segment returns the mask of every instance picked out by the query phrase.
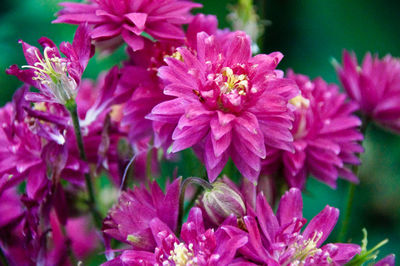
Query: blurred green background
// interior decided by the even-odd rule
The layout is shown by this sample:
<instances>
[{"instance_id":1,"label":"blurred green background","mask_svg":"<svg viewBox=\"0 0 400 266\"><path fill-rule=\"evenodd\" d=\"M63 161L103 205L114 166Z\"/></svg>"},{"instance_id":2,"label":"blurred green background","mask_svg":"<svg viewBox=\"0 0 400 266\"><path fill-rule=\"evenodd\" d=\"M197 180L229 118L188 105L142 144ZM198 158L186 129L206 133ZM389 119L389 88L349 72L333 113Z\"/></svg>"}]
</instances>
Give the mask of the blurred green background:
<instances>
[{"instance_id":1,"label":"blurred green background","mask_svg":"<svg viewBox=\"0 0 400 266\"><path fill-rule=\"evenodd\" d=\"M368 51L383 56L388 53L398 57L400 53L400 1L333 0L329 1L313 0L304 1L286 0L254 0L259 7L260 16L272 22L265 30L262 52L281 51L285 56L280 66L281 69L293 68L295 72L306 74L313 78L319 76L330 82L337 82L336 75L330 63L332 57L341 61L342 49L354 50L360 59ZM361 182L356 191L353 213L348 236L356 243L360 243L363 227L367 228L369 235L369 248L385 238L390 238L390 243L383 247L381 255L398 252L400 247L400 138L373 125L368 128L364 145L366 152L362 155ZM11 64L24 65L25 61L18 40L22 39L28 43L36 45L36 40L43 36L51 37L58 45L61 41L72 41L75 26L55 24L51 23L58 8L56 0L0 0L0 69L0 101L1 105L9 101L16 88L21 85L17 79L6 75L4 71ZM343 215L347 192L347 183L339 180L337 190L333 190L311 178L307 185L307 190L304 194L304 216L309 219L318 213L327 204L340 208ZM236 1L218 0L203 0L204 7L200 12L218 15L221 28L230 26L225 19L228 12L227 5ZM85 73L86 77L95 78L100 71L107 69L124 57L122 48L110 57L93 59ZM338 225L330 240L334 241Z\"/></svg>"}]
</instances>

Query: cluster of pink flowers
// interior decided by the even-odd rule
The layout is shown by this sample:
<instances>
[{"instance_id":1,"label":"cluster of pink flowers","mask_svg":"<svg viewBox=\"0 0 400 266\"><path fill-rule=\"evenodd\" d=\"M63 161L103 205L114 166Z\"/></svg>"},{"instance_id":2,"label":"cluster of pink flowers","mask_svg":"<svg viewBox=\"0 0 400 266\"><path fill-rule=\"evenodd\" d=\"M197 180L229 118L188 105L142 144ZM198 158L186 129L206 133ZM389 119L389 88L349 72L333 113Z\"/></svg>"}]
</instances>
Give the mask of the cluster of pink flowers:
<instances>
[{"instance_id":1,"label":"cluster of pink flowers","mask_svg":"<svg viewBox=\"0 0 400 266\"><path fill-rule=\"evenodd\" d=\"M363 251L359 245L347 243L324 243L338 220L339 210L328 205L305 226L301 191L310 175L334 189L339 177L358 184L358 176L351 169L360 163L359 154L363 152L360 128L362 121L355 112L360 111L362 119L372 120L396 132L400 132L400 61L389 56L381 60L368 54L360 68L354 55L344 52L343 66L335 65L346 94L340 92L336 84L328 84L321 78L310 80L307 76L279 70L278 65L284 56L279 52L253 55L251 38L244 32L218 29L216 16L200 14L193 16L189 11L202 5L184 0L90 0L85 3L64 2L55 23L79 24L72 44L63 42L58 48L50 39L43 37L38 41L43 50L20 41L27 65L20 67L13 65L6 72L24 82L9 103L0 109L0 211L0 248L2 259L12 265L70 265L72 258L83 259L102 246L107 260L103 265L343 265L354 258L363 259ZM165 184L154 180L161 170L160 160L179 160L179 152L191 148L204 166L207 174L205 178L177 178L175 173L167 173L173 178ZM122 44L126 44L126 60L100 75L97 81L83 79L84 71L96 48L104 53L111 53ZM230 160L242 176L240 186L222 176ZM273 213L277 185L284 182L291 188L280 199L277 213ZM206 187L203 193L185 193L189 183L196 183ZM93 185L105 175L111 182L107 189ZM120 195L113 208L105 203L114 193ZM394 256L389 256L376 265L394 265ZM184 202L192 201L188 208L184 208ZM132 183L137 185L134 189L127 188Z\"/></svg>"}]
</instances>

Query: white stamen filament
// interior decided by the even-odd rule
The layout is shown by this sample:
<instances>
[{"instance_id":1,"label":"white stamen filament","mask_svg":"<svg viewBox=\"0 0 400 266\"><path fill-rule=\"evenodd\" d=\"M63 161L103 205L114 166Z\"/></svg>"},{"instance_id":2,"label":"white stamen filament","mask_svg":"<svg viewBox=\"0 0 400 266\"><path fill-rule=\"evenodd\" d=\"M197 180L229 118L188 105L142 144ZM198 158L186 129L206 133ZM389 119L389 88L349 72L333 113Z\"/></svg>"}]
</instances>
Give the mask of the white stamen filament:
<instances>
[{"instance_id":1,"label":"white stamen filament","mask_svg":"<svg viewBox=\"0 0 400 266\"><path fill-rule=\"evenodd\" d=\"M38 54L36 49L35 54L38 60L33 66L29 65L22 66L22 68L27 68L34 69L35 78L34 76L32 80L38 80L42 84L48 87L53 95L60 103L65 104L69 100L75 98L76 94L76 89L77 85L74 79L69 76L67 69L67 64L58 57L54 56L51 58L49 58L48 53L51 48L47 46L44 50L43 60Z\"/></svg>"}]
</instances>

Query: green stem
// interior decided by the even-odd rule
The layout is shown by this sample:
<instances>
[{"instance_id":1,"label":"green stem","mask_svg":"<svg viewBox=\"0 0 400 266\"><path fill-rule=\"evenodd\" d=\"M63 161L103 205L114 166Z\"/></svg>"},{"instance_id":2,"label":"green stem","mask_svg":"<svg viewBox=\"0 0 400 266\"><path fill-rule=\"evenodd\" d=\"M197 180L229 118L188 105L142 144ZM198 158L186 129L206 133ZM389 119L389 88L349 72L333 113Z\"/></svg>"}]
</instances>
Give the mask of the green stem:
<instances>
[{"instance_id":1,"label":"green stem","mask_svg":"<svg viewBox=\"0 0 400 266\"><path fill-rule=\"evenodd\" d=\"M344 219L342 223L337 242L341 242L345 241L347 235L348 227L349 223L351 219L351 214L353 205L353 201L355 193L356 188L356 184L349 182L349 186L348 191L347 200ZM368 126L371 120L367 117L362 117L362 122L361 126L360 131L363 135L365 141L365 134ZM358 165L353 165L352 169L355 176L359 178L359 170L360 166ZM356 156L360 157L360 153Z\"/></svg>"},{"instance_id":2,"label":"green stem","mask_svg":"<svg viewBox=\"0 0 400 266\"><path fill-rule=\"evenodd\" d=\"M0 259L1 265L8 266L9 264L7 259L4 253L2 248L1 247L0 245Z\"/></svg>"},{"instance_id":3,"label":"green stem","mask_svg":"<svg viewBox=\"0 0 400 266\"><path fill-rule=\"evenodd\" d=\"M337 242L342 242L344 241L347 234L348 226L351 216L352 207L353 203L353 200L355 192L356 185L353 183L349 183L349 188L348 192L347 201L344 219L342 223L340 231Z\"/></svg>"},{"instance_id":4,"label":"green stem","mask_svg":"<svg viewBox=\"0 0 400 266\"><path fill-rule=\"evenodd\" d=\"M152 180L152 153L154 142L153 136L149 142L149 148L147 152L146 163L146 175L148 179L148 180Z\"/></svg>"},{"instance_id":5,"label":"green stem","mask_svg":"<svg viewBox=\"0 0 400 266\"><path fill-rule=\"evenodd\" d=\"M80 157L83 161L88 162L83 143L83 140L81 132L77 108L75 101L69 101L65 105L71 116L73 123L75 134L80 155ZM85 181L87 189L88 195L88 204L89 208L94 220L95 225L100 229L102 225L102 219L100 214L97 208L93 187L90 174L86 172L85 177Z\"/></svg>"},{"instance_id":6,"label":"green stem","mask_svg":"<svg viewBox=\"0 0 400 266\"><path fill-rule=\"evenodd\" d=\"M176 234L179 235L180 233L183 222L184 214L184 208L185 192L188 185L192 183L199 185L205 189L210 191L213 187L213 186L205 180L197 177L189 177L182 182L180 191L179 202L179 208L178 223L177 230Z\"/></svg>"}]
</instances>

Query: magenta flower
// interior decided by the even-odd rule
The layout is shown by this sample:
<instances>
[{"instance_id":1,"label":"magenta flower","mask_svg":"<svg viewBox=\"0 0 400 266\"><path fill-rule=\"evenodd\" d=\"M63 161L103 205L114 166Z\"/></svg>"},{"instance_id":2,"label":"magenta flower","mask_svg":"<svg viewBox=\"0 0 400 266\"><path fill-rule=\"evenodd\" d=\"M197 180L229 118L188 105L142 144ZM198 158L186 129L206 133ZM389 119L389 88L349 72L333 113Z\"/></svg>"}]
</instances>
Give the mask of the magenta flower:
<instances>
[{"instance_id":1,"label":"magenta flower","mask_svg":"<svg viewBox=\"0 0 400 266\"><path fill-rule=\"evenodd\" d=\"M68 260L67 238L63 235L61 228L61 224L54 212L51 212L48 217L43 217L43 212L46 207L35 200L24 195L20 197L13 195L13 207L20 213L20 217L12 223L7 224L6 226L0 225L0 245L10 265L64 265ZM10 189L4 193L1 199L8 199L3 197L8 194L14 189Z\"/></svg>"},{"instance_id":2,"label":"magenta flower","mask_svg":"<svg viewBox=\"0 0 400 266\"><path fill-rule=\"evenodd\" d=\"M3 126L0 130L0 141L2 144L0 150L0 195L4 189L17 185L24 180L27 180L27 186L26 190L29 197L37 200L42 199L49 189L48 185L50 180L57 180L61 178L65 179L73 183L83 185L83 173L88 170L86 165L80 161L78 154L68 153L66 144L70 141L56 126L63 126L63 119L58 119L58 125L53 125L42 121L50 121L53 115L37 110L46 107L45 105L35 105L32 109L23 98L28 87L24 87L17 91L14 96L12 104L8 104L0 110L0 119ZM47 110L51 109L60 114L61 110L57 109L57 106L53 106ZM37 119L27 115L28 112L37 115ZM50 169L52 177L48 175ZM47 168L48 165L52 167Z\"/></svg>"},{"instance_id":3,"label":"magenta flower","mask_svg":"<svg viewBox=\"0 0 400 266\"><path fill-rule=\"evenodd\" d=\"M282 72L274 70L283 56L278 52L267 55L258 55L252 58L249 37L242 32L235 32L222 37L207 34L203 32L197 35L197 48L194 52L184 47L178 48L179 55L178 59L170 57L165 59L168 66L160 68L159 75L166 84L164 93L175 98L161 103L154 108L148 118L174 126L172 152L177 152L195 146L207 169L209 180L214 181L230 157L243 175L250 180L257 180L260 170L260 160L266 157L266 144L271 146L289 151L293 150L292 143L293 138L290 132L292 115L289 111L287 105L289 100L298 94L298 90L294 82L283 78ZM163 132L156 132L161 139Z\"/></svg>"},{"instance_id":4,"label":"magenta flower","mask_svg":"<svg viewBox=\"0 0 400 266\"><path fill-rule=\"evenodd\" d=\"M165 65L164 58L172 56L178 56L176 52L177 47L184 45L190 49L196 49L197 33L203 31L209 34L213 34L217 32L217 18L211 15L197 14L189 25L186 33L185 40L165 42L156 42L146 41L143 49L135 52L128 48L130 58L123 70L120 82L122 87L127 89L122 94L131 94L131 96L125 105L123 113L123 119L121 125L128 128L129 132L128 136L131 143L135 142L146 136L152 136L154 131L159 132L155 137L154 142L157 147L162 147L166 149L170 146L171 142L170 140L174 127L167 124L145 119L145 116L149 114L154 106L164 101L171 100L172 96L168 96L163 93L164 84L157 75L158 68Z\"/></svg>"},{"instance_id":5,"label":"magenta flower","mask_svg":"<svg viewBox=\"0 0 400 266\"><path fill-rule=\"evenodd\" d=\"M120 162L127 158L122 158L118 152L118 141L127 135L120 130L121 112L121 107L118 105L121 101L121 97L117 93L119 81L120 73L117 67L114 67L105 74L100 75L96 83L90 80L83 80L76 98L80 123L83 134L83 140L88 162L95 165L98 173L102 170L106 170L111 176L116 185L119 187L124 167ZM78 154L77 146L74 135L71 127L71 139L69 151L73 151Z\"/></svg>"},{"instance_id":6,"label":"magenta flower","mask_svg":"<svg viewBox=\"0 0 400 266\"><path fill-rule=\"evenodd\" d=\"M142 67L134 66L128 66L123 69L123 74L120 81L123 85L131 90L133 89L132 95L125 105L123 111L123 116L121 126L128 128L128 136L131 143L133 143L147 136L151 136L153 132L153 122L144 118L145 116L150 113L152 108L159 103L170 98L162 93L162 87L159 83L159 80L154 71L149 71ZM158 139L156 142L159 143Z\"/></svg>"},{"instance_id":7,"label":"magenta flower","mask_svg":"<svg viewBox=\"0 0 400 266\"><path fill-rule=\"evenodd\" d=\"M294 153L283 151L275 150L276 155L271 149L272 155L265 160L265 173L272 174L281 168L290 187L304 188L307 177L311 174L316 178L332 187L336 187L336 181L339 176L352 182L358 183L357 178L347 166L361 163L356 154L363 151L362 146L356 142L364 138L357 129L362 123L353 113L357 108L356 104L346 101L346 96L340 92L336 85L327 83L320 78L310 81L308 77L288 71L287 77L295 81L301 90L301 95L294 98L290 101L294 106L295 117L293 127L291 131L294 137Z\"/></svg>"},{"instance_id":8,"label":"magenta flower","mask_svg":"<svg viewBox=\"0 0 400 266\"><path fill-rule=\"evenodd\" d=\"M158 158L158 150L150 145L150 137L146 137L132 144L133 149L135 158L133 167L133 171L134 181L143 184L148 181L147 164L149 152L151 152L151 174L154 176L159 176L160 172L160 164Z\"/></svg>"},{"instance_id":9,"label":"magenta flower","mask_svg":"<svg viewBox=\"0 0 400 266\"><path fill-rule=\"evenodd\" d=\"M379 124L398 133L400 132L400 60L393 58L389 55L380 60L377 56L372 57L370 53L366 54L361 65L359 67L355 54L343 51L343 66L336 64L335 67L341 82L348 95L358 104L361 111L367 118L375 121Z\"/></svg>"},{"instance_id":10,"label":"magenta flower","mask_svg":"<svg viewBox=\"0 0 400 266\"><path fill-rule=\"evenodd\" d=\"M39 49L26 43L21 41L24 54L28 65L24 66L25 70L20 70L17 65L13 65L7 70L7 74L14 75L22 81L38 89L40 93L31 92L26 94L27 100L35 102L50 102L59 103L64 105L67 101L75 99L83 72L90 58L93 54L94 50L91 44L88 34L88 27L85 25L80 25L77 30L72 44L64 42L60 45L60 50L67 57L61 57L59 50L56 46L50 39L43 37L38 41L44 50L42 55Z\"/></svg>"},{"instance_id":11,"label":"magenta flower","mask_svg":"<svg viewBox=\"0 0 400 266\"><path fill-rule=\"evenodd\" d=\"M59 12L57 18L53 23L65 23L76 24L87 23L94 26L90 34L92 39L101 42L107 42L103 45L113 48L125 41L133 50L141 50L144 46L144 41L143 32L158 40L180 40L184 38L184 34L181 26L190 22L192 18L189 10L203 6L190 1L172 0L160 0L162 1L146 0L139 1L133 0L125 0L116 2L104 0L90 0L89 3L79 3L65 2L60 4L65 8Z\"/></svg>"},{"instance_id":12,"label":"magenta flower","mask_svg":"<svg viewBox=\"0 0 400 266\"><path fill-rule=\"evenodd\" d=\"M90 217L86 216L82 216L77 218L70 218L66 225L66 236L71 242L71 246L72 250L78 259L82 259L86 257L93 251L94 251L101 241L101 239L97 231L91 226L90 221Z\"/></svg>"},{"instance_id":13,"label":"magenta flower","mask_svg":"<svg viewBox=\"0 0 400 266\"><path fill-rule=\"evenodd\" d=\"M150 252L146 251L126 250L117 258L102 265L197 265L201 266L216 265L227 265L233 261L236 254L236 250L241 247L247 242L247 238L244 233L239 234L231 239L223 227L218 228L215 232L211 229L205 230L203 222L202 213L199 208L192 208L189 214L187 222L183 224L181 232L181 241L177 238L169 226L156 217L150 221L150 228L156 242L156 246L154 250Z\"/></svg>"},{"instance_id":14,"label":"magenta flower","mask_svg":"<svg viewBox=\"0 0 400 266\"><path fill-rule=\"evenodd\" d=\"M21 203L15 187L6 190L2 193L0 193L0 213L2 213L0 220L0 228L9 228L14 226L20 222L24 215Z\"/></svg>"},{"instance_id":15,"label":"magenta flower","mask_svg":"<svg viewBox=\"0 0 400 266\"><path fill-rule=\"evenodd\" d=\"M382 259L378 261L375 265L376 266L395 266L395 255L393 254L391 254Z\"/></svg>"},{"instance_id":16,"label":"magenta flower","mask_svg":"<svg viewBox=\"0 0 400 266\"><path fill-rule=\"evenodd\" d=\"M129 244L136 249L141 250L152 250L157 246L150 227L150 221L155 218L159 219L168 226L171 230L175 230L177 226L179 202L179 192L181 179L176 179L173 183L167 186L165 195L162 191L156 181L152 182L150 186L150 191L143 187L137 187L133 190L129 190L121 194L118 204L109 211L108 216L104 221L103 232L109 236L118 240Z\"/></svg>"},{"instance_id":17,"label":"magenta flower","mask_svg":"<svg viewBox=\"0 0 400 266\"><path fill-rule=\"evenodd\" d=\"M248 243L243 247L239 251L244 257L256 262L272 265L343 265L349 261L357 254L361 252L361 247L355 244L339 243L331 243L321 246L333 229L338 219L339 214L339 210L333 207L327 206L316 216L310 221L305 229L300 233L301 228L306 224L306 220L302 216L302 199L300 190L296 188L292 188L284 194L280 201L276 216L272 211L263 194L258 194L255 212L243 218L244 226L248 233ZM235 230L231 226L229 231L232 238L235 234Z\"/></svg>"}]
</instances>

